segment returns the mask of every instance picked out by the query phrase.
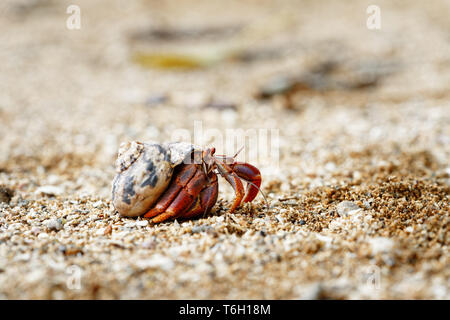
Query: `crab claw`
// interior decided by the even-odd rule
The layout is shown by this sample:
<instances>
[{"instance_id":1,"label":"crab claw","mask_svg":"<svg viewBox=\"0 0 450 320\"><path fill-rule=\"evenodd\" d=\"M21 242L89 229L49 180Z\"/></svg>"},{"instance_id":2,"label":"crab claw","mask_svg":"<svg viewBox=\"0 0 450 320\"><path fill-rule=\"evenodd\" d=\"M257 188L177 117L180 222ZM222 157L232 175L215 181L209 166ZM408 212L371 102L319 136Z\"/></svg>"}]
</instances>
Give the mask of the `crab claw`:
<instances>
[{"instance_id":1,"label":"crab claw","mask_svg":"<svg viewBox=\"0 0 450 320\"><path fill-rule=\"evenodd\" d=\"M240 179L227 164L223 163L215 163L217 164L217 168L219 172L227 181L233 188L235 192L235 199L229 211L231 213L233 213L235 209L239 206L243 199L245 194L244 187Z\"/></svg>"},{"instance_id":2,"label":"crab claw","mask_svg":"<svg viewBox=\"0 0 450 320\"><path fill-rule=\"evenodd\" d=\"M261 175L259 169L247 163L239 162L234 163L230 166L235 174L239 177L246 181L247 181L247 186L245 196L243 200L245 202L251 202L256 196L258 194L261 183Z\"/></svg>"}]
</instances>

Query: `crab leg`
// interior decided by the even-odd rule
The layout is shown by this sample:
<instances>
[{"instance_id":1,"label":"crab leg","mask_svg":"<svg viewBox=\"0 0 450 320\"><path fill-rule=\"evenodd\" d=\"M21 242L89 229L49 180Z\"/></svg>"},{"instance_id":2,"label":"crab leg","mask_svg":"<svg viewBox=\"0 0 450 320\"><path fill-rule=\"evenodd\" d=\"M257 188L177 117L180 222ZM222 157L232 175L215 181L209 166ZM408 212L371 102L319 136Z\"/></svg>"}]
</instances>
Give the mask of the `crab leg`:
<instances>
[{"instance_id":1,"label":"crab leg","mask_svg":"<svg viewBox=\"0 0 450 320\"><path fill-rule=\"evenodd\" d=\"M189 208L190 208L195 201L201 191L206 183L206 176L203 171L197 170L194 176L189 181L186 185L182 187L178 194L166 210L152 219L152 222L157 223L164 221L171 218L176 218L178 217Z\"/></svg>"},{"instance_id":2,"label":"crab leg","mask_svg":"<svg viewBox=\"0 0 450 320\"><path fill-rule=\"evenodd\" d=\"M259 188L261 184L261 175L259 170L254 166L247 163L237 162L233 164L232 163L231 167L234 173L241 178L248 182L247 185L246 192L245 196L243 200L245 202L251 202L255 198L259 191Z\"/></svg>"},{"instance_id":3,"label":"crab leg","mask_svg":"<svg viewBox=\"0 0 450 320\"><path fill-rule=\"evenodd\" d=\"M151 218L160 214L165 211L177 196L182 188L193 178L197 170L196 166L192 164L192 165L181 166L179 171L175 173L170 183L169 187L158 200L155 206L149 211L144 215L144 218Z\"/></svg>"},{"instance_id":4,"label":"crab leg","mask_svg":"<svg viewBox=\"0 0 450 320\"><path fill-rule=\"evenodd\" d=\"M217 201L218 193L218 186L217 175L214 173L212 171L209 177L210 182L203 189L198 196L195 201L189 209L179 216L179 218L192 218L201 214L205 214L209 213L212 208Z\"/></svg>"},{"instance_id":5,"label":"crab leg","mask_svg":"<svg viewBox=\"0 0 450 320\"><path fill-rule=\"evenodd\" d=\"M235 209L239 206L245 194L243 185L240 179L233 171L234 170L224 163L220 161L216 160L216 162L217 168L219 172L230 184L233 188L235 192L236 196L231 208L229 212L233 213Z\"/></svg>"}]
</instances>

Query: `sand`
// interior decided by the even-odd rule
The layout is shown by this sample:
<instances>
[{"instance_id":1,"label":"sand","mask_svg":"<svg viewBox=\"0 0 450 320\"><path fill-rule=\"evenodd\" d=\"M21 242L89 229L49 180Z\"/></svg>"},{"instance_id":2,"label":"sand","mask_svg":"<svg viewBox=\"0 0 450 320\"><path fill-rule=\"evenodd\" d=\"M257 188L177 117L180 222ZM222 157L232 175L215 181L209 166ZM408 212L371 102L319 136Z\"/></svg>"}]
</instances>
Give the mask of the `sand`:
<instances>
[{"instance_id":1,"label":"sand","mask_svg":"<svg viewBox=\"0 0 450 320\"><path fill-rule=\"evenodd\" d=\"M128 1L124 3L105 1L76 1L81 10L81 30L66 29L68 1L5 1L0 4L0 195L0 299L450 299L449 208L450 174L450 81L449 2L381 1L381 30L367 29L367 1L231 1L224 7L222 1ZM115 210L111 201L111 184L115 174L114 163L120 143L131 140L168 142L187 134L182 140L190 142L200 124L203 130L216 129L225 135L226 129L271 131L280 138L269 151L249 140L239 157L260 168L263 178L262 188L268 203L261 196L229 215L234 191L221 178L218 203L207 217L187 221L172 221L155 225L141 218L123 218ZM156 68L135 58L157 53L200 57L183 70ZM223 151L217 138L203 141L204 146L218 146L218 153L234 154L241 145ZM251 149L259 153L252 158Z\"/></svg>"}]
</instances>

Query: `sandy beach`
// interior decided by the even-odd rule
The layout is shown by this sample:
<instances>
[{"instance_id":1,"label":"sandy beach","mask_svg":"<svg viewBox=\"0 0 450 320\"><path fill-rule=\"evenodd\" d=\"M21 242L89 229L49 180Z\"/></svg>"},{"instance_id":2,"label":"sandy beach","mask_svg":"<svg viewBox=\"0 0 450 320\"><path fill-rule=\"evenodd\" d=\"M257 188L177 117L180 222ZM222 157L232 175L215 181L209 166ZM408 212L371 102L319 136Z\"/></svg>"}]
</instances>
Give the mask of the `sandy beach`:
<instances>
[{"instance_id":1,"label":"sandy beach","mask_svg":"<svg viewBox=\"0 0 450 320\"><path fill-rule=\"evenodd\" d=\"M450 1L377 1L381 19L380 30L367 27L369 1L226 1L149 1L100 1L2 0L0 7L0 209L0 299L450 299L450 205ZM119 144L128 141L184 141L217 148L217 153L232 156L241 146L239 141L226 149L223 142L235 133L257 136L246 140L238 159L257 165L262 175L262 195L229 214L234 192L223 178L219 179L219 198L211 213L199 219L153 224L142 218L126 218L118 214L111 201L111 189ZM80 8L79 27L72 18L75 11L66 12L71 4Z\"/></svg>"}]
</instances>

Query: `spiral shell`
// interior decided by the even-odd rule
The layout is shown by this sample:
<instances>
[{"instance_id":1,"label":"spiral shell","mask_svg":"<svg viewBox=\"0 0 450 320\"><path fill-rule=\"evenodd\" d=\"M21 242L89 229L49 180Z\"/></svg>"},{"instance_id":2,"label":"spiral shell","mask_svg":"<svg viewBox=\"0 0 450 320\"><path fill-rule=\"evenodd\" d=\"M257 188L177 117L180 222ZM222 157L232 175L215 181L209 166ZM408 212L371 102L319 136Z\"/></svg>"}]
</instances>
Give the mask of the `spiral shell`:
<instances>
[{"instance_id":1,"label":"spiral shell","mask_svg":"<svg viewBox=\"0 0 450 320\"><path fill-rule=\"evenodd\" d=\"M120 214L124 216L133 217L141 215L145 213L153 206L160 196L167 188L172 176L174 168L179 164L195 150L194 145L187 143L145 143L134 141L121 144L116 162L116 168L117 174L113 181L112 194L113 205Z\"/></svg>"}]
</instances>

